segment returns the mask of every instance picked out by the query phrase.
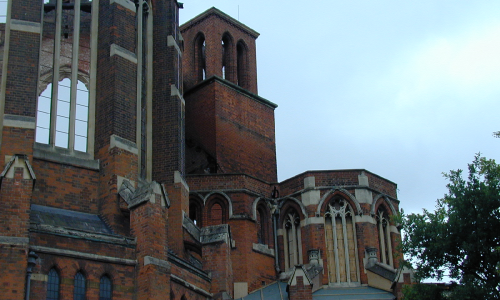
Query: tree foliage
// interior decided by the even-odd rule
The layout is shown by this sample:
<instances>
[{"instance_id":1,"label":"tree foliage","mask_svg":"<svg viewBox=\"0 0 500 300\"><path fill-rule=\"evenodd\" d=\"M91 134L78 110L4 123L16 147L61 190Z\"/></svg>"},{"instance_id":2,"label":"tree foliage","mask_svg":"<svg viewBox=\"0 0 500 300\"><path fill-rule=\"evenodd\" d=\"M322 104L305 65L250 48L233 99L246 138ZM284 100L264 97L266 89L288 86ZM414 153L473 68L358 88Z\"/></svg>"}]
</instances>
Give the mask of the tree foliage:
<instances>
[{"instance_id":1,"label":"tree foliage","mask_svg":"<svg viewBox=\"0 0 500 300\"><path fill-rule=\"evenodd\" d=\"M500 262L500 165L496 164L494 160L489 160L477 154L472 163L468 165L468 177L464 179L462 170L451 171L443 175L450 181L447 185L448 193L441 199L437 200L436 210L432 212L424 210L422 214L413 214L407 215L402 218L403 229L405 233L402 245L405 255L410 257L418 279L430 278L440 280L446 275L459 281L459 285L452 291L452 299L500 299L500 274L499 270Z\"/></svg>"},{"instance_id":2,"label":"tree foliage","mask_svg":"<svg viewBox=\"0 0 500 300\"><path fill-rule=\"evenodd\" d=\"M416 284L414 285L407 285L403 287L404 300L444 300L448 298L444 294L443 289L439 288L436 284Z\"/></svg>"}]
</instances>

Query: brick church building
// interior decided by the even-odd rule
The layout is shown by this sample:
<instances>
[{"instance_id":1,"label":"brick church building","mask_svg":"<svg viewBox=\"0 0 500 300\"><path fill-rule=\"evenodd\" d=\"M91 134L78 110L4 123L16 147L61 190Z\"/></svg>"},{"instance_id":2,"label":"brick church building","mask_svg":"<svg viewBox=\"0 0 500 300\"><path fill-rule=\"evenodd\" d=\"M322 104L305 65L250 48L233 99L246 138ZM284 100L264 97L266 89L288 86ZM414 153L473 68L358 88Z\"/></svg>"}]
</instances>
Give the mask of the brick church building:
<instances>
[{"instance_id":1,"label":"brick church building","mask_svg":"<svg viewBox=\"0 0 500 300\"><path fill-rule=\"evenodd\" d=\"M0 24L1 73L0 82L0 246L0 299L168 299L172 300L205 299L353 299L394 299L408 276L399 267L397 243L400 234L391 217L398 212L396 184L366 170L308 171L281 182L277 181L274 113L278 105L258 95L256 63L256 43L259 33L213 7L179 27L179 12L183 5L175 0L9 0L6 24Z\"/></svg>"}]
</instances>

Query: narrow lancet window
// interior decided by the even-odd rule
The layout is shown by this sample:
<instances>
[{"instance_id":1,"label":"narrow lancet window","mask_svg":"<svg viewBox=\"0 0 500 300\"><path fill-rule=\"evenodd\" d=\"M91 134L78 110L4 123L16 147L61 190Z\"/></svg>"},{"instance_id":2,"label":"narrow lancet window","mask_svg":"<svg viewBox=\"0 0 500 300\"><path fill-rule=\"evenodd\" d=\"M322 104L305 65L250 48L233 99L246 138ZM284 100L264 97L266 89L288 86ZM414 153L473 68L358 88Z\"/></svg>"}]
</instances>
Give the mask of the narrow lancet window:
<instances>
[{"instance_id":1,"label":"narrow lancet window","mask_svg":"<svg viewBox=\"0 0 500 300\"><path fill-rule=\"evenodd\" d=\"M59 276L58 272L53 268L49 271L48 277L47 288L47 293L46 300L59 300L60 279Z\"/></svg>"},{"instance_id":2,"label":"narrow lancet window","mask_svg":"<svg viewBox=\"0 0 500 300\"><path fill-rule=\"evenodd\" d=\"M386 213L384 209L379 209L377 213L377 224L379 243L380 261L385 264L393 266L393 262L392 249L390 234L390 226L388 214Z\"/></svg>"},{"instance_id":3,"label":"narrow lancet window","mask_svg":"<svg viewBox=\"0 0 500 300\"><path fill-rule=\"evenodd\" d=\"M285 216L284 223L283 222L284 235L285 269L288 269L302 263L302 247L301 243L300 220L299 216L294 210L290 210Z\"/></svg>"}]
</instances>

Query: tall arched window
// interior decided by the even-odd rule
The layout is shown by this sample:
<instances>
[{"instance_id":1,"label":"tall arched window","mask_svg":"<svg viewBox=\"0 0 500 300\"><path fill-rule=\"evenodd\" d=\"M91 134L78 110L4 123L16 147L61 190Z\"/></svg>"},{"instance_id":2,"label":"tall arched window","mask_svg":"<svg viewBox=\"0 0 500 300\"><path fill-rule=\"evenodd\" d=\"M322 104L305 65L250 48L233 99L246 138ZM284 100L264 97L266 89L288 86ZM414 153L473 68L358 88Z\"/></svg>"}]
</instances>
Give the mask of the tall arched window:
<instances>
[{"instance_id":1,"label":"tall arched window","mask_svg":"<svg viewBox=\"0 0 500 300\"><path fill-rule=\"evenodd\" d=\"M47 88L40 94L38 102L36 125L36 142L47 144L53 143L56 147L69 148L72 142L72 149L84 152L87 152L88 130L89 98L88 89L84 83L80 81L77 82L77 87L75 103L71 102L70 92L71 86L71 79L65 78L58 82L58 98L55 104L57 108L55 117L52 116L51 108L53 104L52 95L53 92L52 83L48 84ZM54 134L51 141L51 126L55 126Z\"/></svg>"},{"instance_id":2,"label":"tall arched window","mask_svg":"<svg viewBox=\"0 0 500 300\"><path fill-rule=\"evenodd\" d=\"M84 275L80 272L79 272L75 275L74 282L74 293L73 300L85 300L86 287L86 283Z\"/></svg>"},{"instance_id":3,"label":"tall arched window","mask_svg":"<svg viewBox=\"0 0 500 300\"><path fill-rule=\"evenodd\" d=\"M237 44L237 84L242 87L247 89L249 84L248 79L248 51L247 47L244 42L240 40Z\"/></svg>"},{"instance_id":4,"label":"tall arched window","mask_svg":"<svg viewBox=\"0 0 500 300\"><path fill-rule=\"evenodd\" d=\"M258 243L267 245L270 241L269 230L269 219L270 219L265 206L263 203L262 203L257 206L256 214L257 230Z\"/></svg>"},{"instance_id":5,"label":"tall arched window","mask_svg":"<svg viewBox=\"0 0 500 300\"><path fill-rule=\"evenodd\" d=\"M257 211L257 229L258 243L263 244L267 243L266 242L263 222L264 220L264 218L262 209L258 208Z\"/></svg>"},{"instance_id":6,"label":"tall arched window","mask_svg":"<svg viewBox=\"0 0 500 300\"><path fill-rule=\"evenodd\" d=\"M189 217L198 227L202 227L202 207L200 201L199 201L195 199L190 199L189 202Z\"/></svg>"},{"instance_id":7,"label":"tall arched window","mask_svg":"<svg viewBox=\"0 0 500 300\"><path fill-rule=\"evenodd\" d=\"M223 35L222 40L222 77L225 79L229 80L233 80L232 70L233 66L232 58L233 54L232 55L233 47L233 40L231 36L227 32Z\"/></svg>"},{"instance_id":8,"label":"tall arched window","mask_svg":"<svg viewBox=\"0 0 500 300\"><path fill-rule=\"evenodd\" d=\"M195 40L195 49L194 53L195 57L194 62L195 60L195 70L198 81L201 81L206 79L206 44L204 35L201 33L199 33Z\"/></svg>"},{"instance_id":9,"label":"tall arched window","mask_svg":"<svg viewBox=\"0 0 500 300\"><path fill-rule=\"evenodd\" d=\"M327 206L325 214L325 235L327 251L328 270L329 280L330 283L338 284L355 282L359 282L358 275L356 248L356 241L355 226L353 218L353 211L350 205L343 198L335 198Z\"/></svg>"},{"instance_id":10,"label":"tall arched window","mask_svg":"<svg viewBox=\"0 0 500 300\"><path fill-rule=\"evenodd\" d=\"M388 265L393 266L393 261L392 248L390 234L390 228L389 217L385 209L381 207L377 212L377 226L379 242L380 261Z\"/></svg>"},{"instance_id":11,"label":"tall arched window","mask_svg":"<svg viewBox=\"0 0 500 300\"><path fill-rule=\"evenodd\" d=\"M100 281L99 300L111 300L112 296L112 288L111 279L106 275L105 275L101 277Z\"/></svg>"},{"instance_id":12,"label":"tall arched window","mask_svg":"<svg viewBox=\"0 0 500 300\"><path fill-rule=\"evenodd\" d=\"M290 210L285 214L283 226L284 236L284 249L285 269L288 269L298 264L302 264L302 250L301 239L300 222L300 218L298 214L295 210Z\"/></svg>"},{"instance_id":13,"label":"tall arched window","mask_svg":"<svg viewBox=\"0 0 500 300\"><path fill-rule=\"evenodd\" d=\"M59 294L60 280L58 272L53 268L50 270L48 275L47 290L46 300L59 300Z\"/></svg>"},{"instance_id":14,"label":"tall arched window","mask_svg":"<svg viewBox=\"0 0 500 300\"><path fill-rule=\"evenodd\" d=\"M89 92L95 84L91 82L89 78L95 78L95 60L91 59L91 47L97 44L97 39L91 39L92 28L96 28L98 20L92 20L91 10L92 0L75 0L73 6L63 6L62 2L67 1L60 1L44 1L44 16L40 62L39 97L37 106L36 135L36 142L83 152L93 155L93 123L94 111L88 107L93 107L93 95Z\"/></svg>"}]
</instances>

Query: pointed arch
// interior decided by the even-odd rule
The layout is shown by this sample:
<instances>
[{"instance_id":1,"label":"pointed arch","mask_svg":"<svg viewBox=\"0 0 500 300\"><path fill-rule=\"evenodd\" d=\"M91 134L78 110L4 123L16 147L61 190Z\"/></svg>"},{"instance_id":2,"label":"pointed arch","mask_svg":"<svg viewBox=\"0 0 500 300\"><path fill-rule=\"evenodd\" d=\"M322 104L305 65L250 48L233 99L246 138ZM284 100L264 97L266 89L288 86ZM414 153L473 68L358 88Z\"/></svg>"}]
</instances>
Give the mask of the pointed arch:
<instances>
[{"instance_id":1,"label":"pointed arch","mask_svg":"<svg viewBox=\"0 0 500 300\"><path fill-rule=\"evenodd\" d=\"M215 192L208 194L205 198L206 219L202 222L208 226L223 224L226 224L228 220L232 217L232 202L230 198L226 194L222 192Z\"/></svg>"},{"instance_id":2,"label":"pointed arch","mask_svg":"<svg viewBox=\"0 0 500 300\"><path fill-rule=\"evenodd\" d=\"M307 213L305 207L302 202L297 199L293 197L287 197L280 200L282 201L279 205L278 207L280 210L287 207L285 206L290 202L291 202L298 206L298 208L303 217L303 218L307 217ZM281 216L280 219L281 221Z\"/></svg>"},{"instance_id":3,"label":"pointed arch","mask_svg":"<svg viewBox=\"0 0 500 300\"><path fill-rule=\"evenodd\" d=\"M297 209L296 205L288 205L281 216L281 220L280 224L282 229L283 235L283 241L284 258L285 271L293 267L298 264L303 264L302 250L301 231L301 220L305 216L301 216Z\"/></svg>"},{"instance_id":4,"label":"pointed arch","mask_svg":"<svg viewBox=\"0 0 500 300\"><path fill-rule=\"evenodd\" d=\"M90 79L88 74L83 71L79 70L76 76L76 81L72 81L72 71L71 66L62 66L58 73L57 87L54 88L53 72L48 72L40 76L38 92L36 123L35 139L38 143L54 145L58 147L77 150L83 152L89 152L88 143L93 134L89 125L89 114L91 110L89 94ZM74 82L77 87L72 87ZM57 99L52 96L57 94ZM72 89L75 89L73 96Z\"/></svg>"},{"instance_id":5,"label":"pointed arch","mask_svg":"<svg viewBox=\"0 0 500 300\"><path fill-rule=\"evenodd\" d=\"M74 279L74 284L73 299L76 300L85 300L86 298L86 279L82 271L78 271L75 276Z\"/></svg>"},{"instance_id":6,"label":"pointed arch","mask_svg":"<svg viewBox=\"0 0 500 300\"><path fill-rule=\"evenodd\" d=\"M377 231L379 251L379 260L380 262L393 267L394 263L392 247L392 243L390 225L390 216L385 205L379 205L375 218L377 223Z\"/></svg>"},{"instance_id":7,"label":"pointed arch","mask_svg":"<svg viewBox=\"0 0 500 300\"><path fill-rule=\"evenodd\" d=\"M330 198L337 193L338 193L342 194L347 200L348 198L351 203L351 205L354 204L356 211L358 215L362 215L363 213L359 202L355 197L355 196L350 193L346 190L342 188L332 188L332 189L323 195L319 203L317 208L316 215L320 215L322 210L324 210L325 201Z\"/></svg>"},{"instance_id":8,"label":"pointed arch","mask_svg":"<svg viewBox=\"0 0 500 300\"><path fill-rule=\"evenodd\" d=\"M230 197L225 193L220 191L213 191L215 192L211 192L204 197L203 200L205 207L207 207L207 203L210 198L217 195L221 197L227 201L228 211L228 218L232 218L233 214L233 210L232 201Z\"/></svg>"},{"instance_id":9,"label":"pointed arch","mask_svg":"<svg viewBox=\"0 0 500 300\"><path fill-rule=\"evenodd\" d=\"M328 199L328 201L323 210L323 214L325 219L325 236L327 255L328 276L330 284L337 285L349 285L352 283L359 282L359 274L357 250L356 229L354 218L355 214L353 208L344 195L338 193Z\"/></svg>"},{"instance_id":10,"label":"pointed arch","mask_svg":"<svg viewBox=\"0 0 500 300\"><path fill-rule=\"evenodd\" d=\"M59 300L60 290L60 276L59 272L56 267L52 267L49 271L48 276L47 286L46 297L47 300Z\"/></svg>"},{"instance_id":11,"label":"pointed arch","mask_svg":"<svg viewBox=\"0 0 500 300\"><path fill-rule=\"evenodd\" d=\"M194 223L196 225L201 228L203 225L203 215L204 205L203 198L196 194L191 194L189 198L189 217Z\"/></svg>"},{"instance_id":12,"label":"pointed arch","mask_svg":"<svg viewBox=\"0 0 500 300\"><path fill-rule=\"evenodd\" d=\"M268 207L267 203L264 198L258 197L254 202L252 206L253 219L256 223L257 240L259 244L270 245L271 243L271 232L272 218L269 206Z\"/></svg>"},{"instance_id":13,"label":"pointed arch","mask_svg":"<svg viewBox=\"0 0 500 300\"><path fill-rule=\"evenodd\" d=\"M102 300L111 300L112 298L112 281L109 275L108 274L104 274L100 279L99 290L99 299Z\"/></svg>"},{"instance_id":14,"label":"pointed arch","mask_svg":"<svg viewBox=\"0 0 500 300\"><path fill-rule=\"evenodd\" d=\"M370 212L372 216L375 216L376 215L375 211L377 206L377 202L382 199L386 202L385 203L389 208L392 214L393 215L397 215L398 212L397 212L389 198L384 194L378 194L374 199L371 206L371 210Z\"/></svg>"}]
</instances>

